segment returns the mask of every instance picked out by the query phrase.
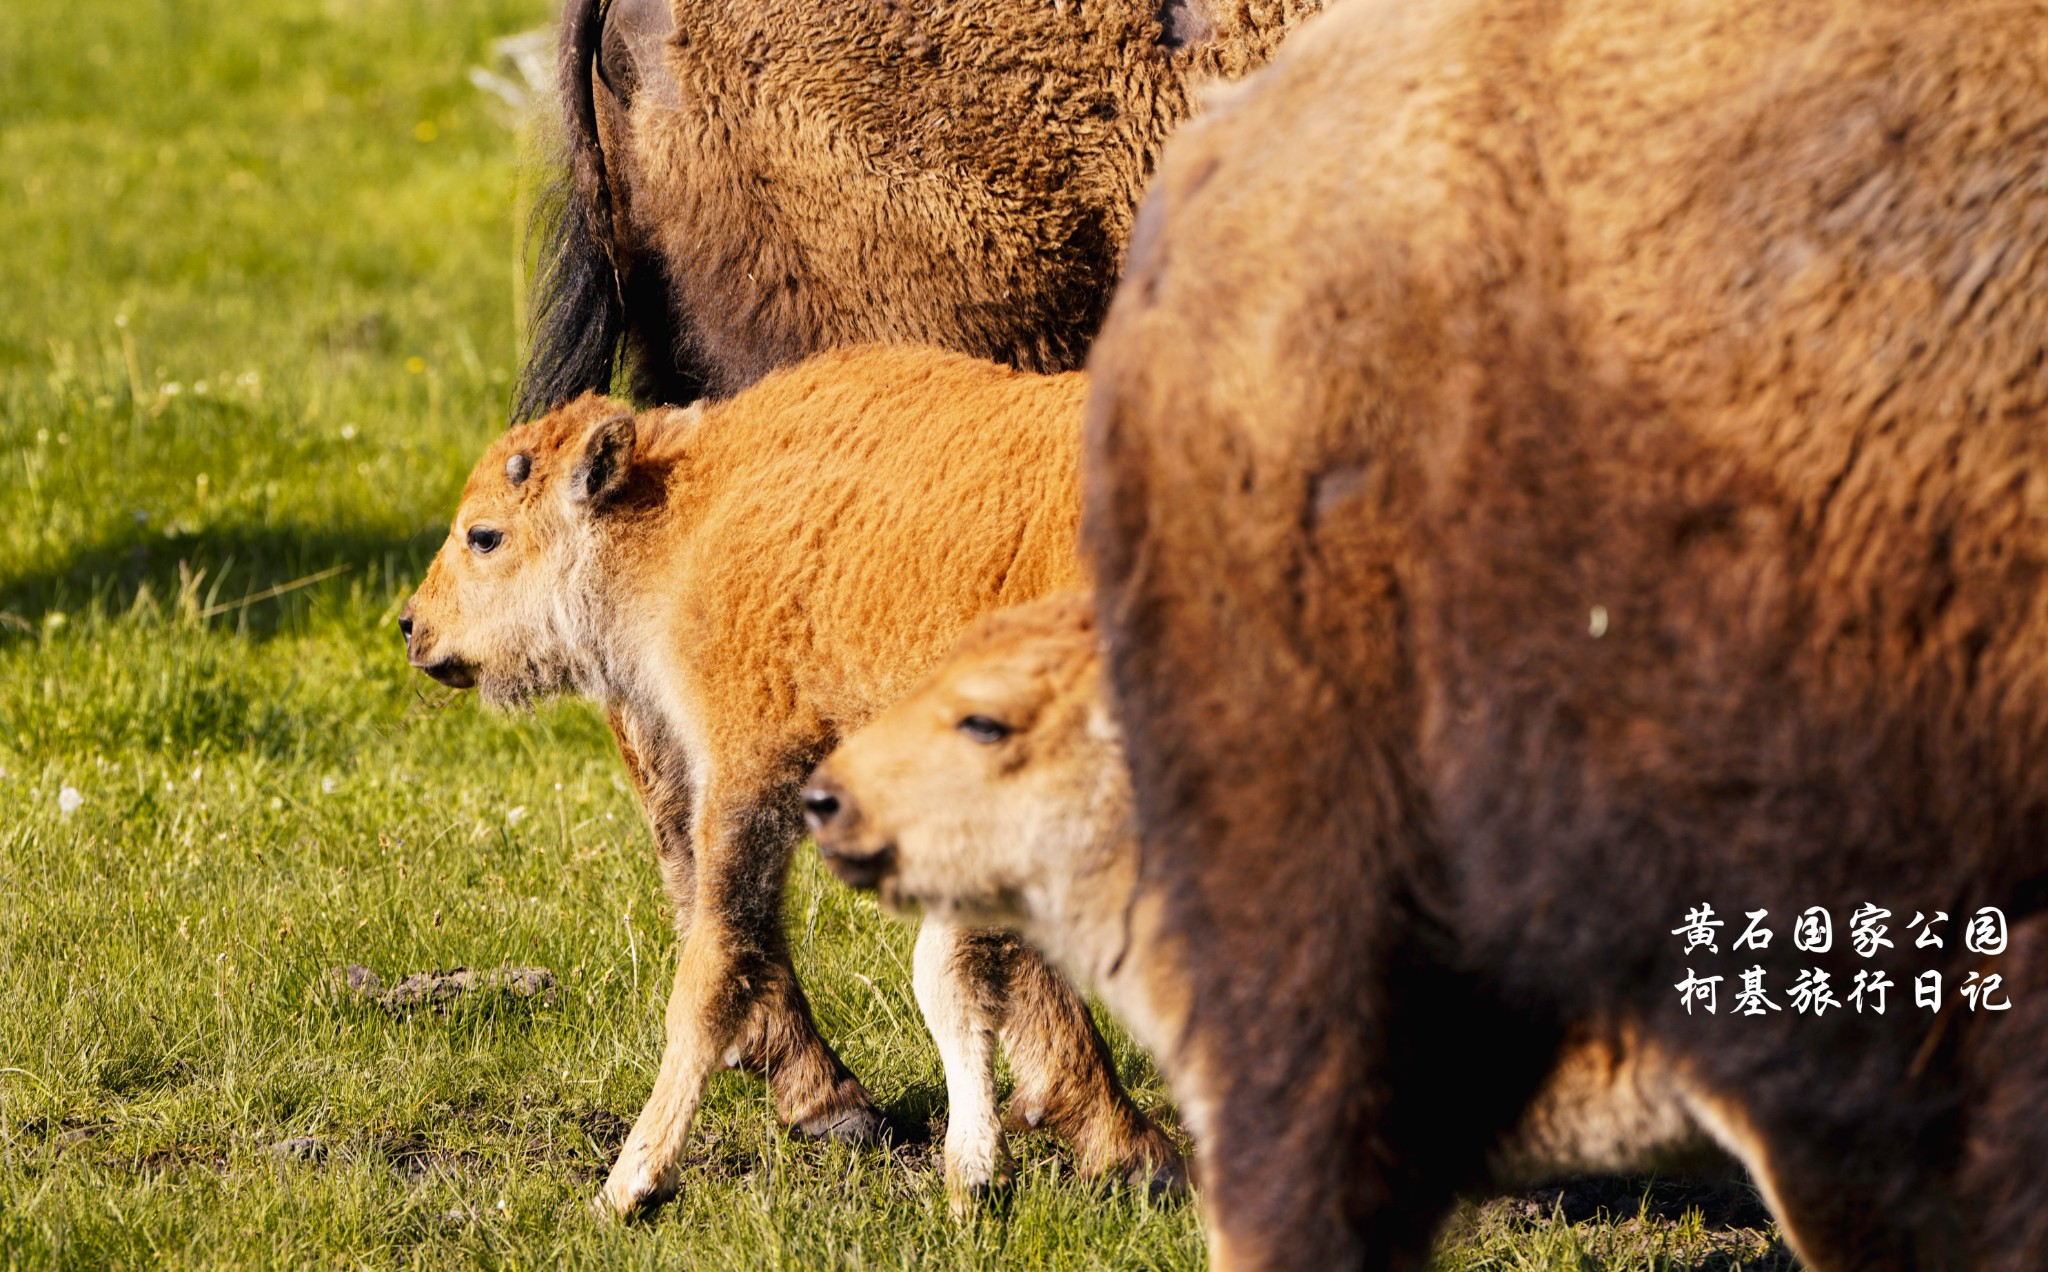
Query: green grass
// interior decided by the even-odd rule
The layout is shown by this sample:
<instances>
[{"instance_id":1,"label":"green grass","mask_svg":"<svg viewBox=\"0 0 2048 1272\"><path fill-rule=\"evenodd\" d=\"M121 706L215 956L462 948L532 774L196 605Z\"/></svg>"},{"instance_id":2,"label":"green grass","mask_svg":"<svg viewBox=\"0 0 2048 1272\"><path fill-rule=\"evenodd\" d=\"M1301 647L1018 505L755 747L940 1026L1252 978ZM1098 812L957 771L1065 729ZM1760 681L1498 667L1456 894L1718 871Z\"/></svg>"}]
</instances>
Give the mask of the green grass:
<instances>
[{"instance_id":1,"label":"green grass","mask_svg":"<svg viewBox=\"0 0 2048 1272\"><path fill-rule=\"evenodd\" d=\"M670 942L648 843L599 721L580 703L505 717L435 691L406 670L391 621L439 539L468 462L500 425L518 355L520 134L463 76L496 38L547 20L541 0L3 0L0 10L0 687L0 1261L7 1265L489 1265L1195 1267L1202 1261L1198 1211L1082 1186L1052 1141L1026 1136L1015 1193L965 1223L948 1216L931 1137L944 1113L940 1070L908 989L909 934L800 859L790 909L798 960L827 1033L905 1130L894 1150L852 1150L785 1140L762 1089L739 1076L717 1081L693 1139L683 1198L650 1224L603 1228L583 1208L653 1077ZM1460 1214L1445 1268L1733 1267L1738 1243L1770 1236L1692 1219L1606 1219L1495 1206ZM325 971L352 962L393 978L420 969L540 964L561 980L553 1003L498 999L401 1020L328 991ZM1145 1060L1119 1039L1119 1056L1148 1105L1166 1098ZM319 1144L301 1159L273 1147L303 1137Z\"/></svg>"}]
</instances>

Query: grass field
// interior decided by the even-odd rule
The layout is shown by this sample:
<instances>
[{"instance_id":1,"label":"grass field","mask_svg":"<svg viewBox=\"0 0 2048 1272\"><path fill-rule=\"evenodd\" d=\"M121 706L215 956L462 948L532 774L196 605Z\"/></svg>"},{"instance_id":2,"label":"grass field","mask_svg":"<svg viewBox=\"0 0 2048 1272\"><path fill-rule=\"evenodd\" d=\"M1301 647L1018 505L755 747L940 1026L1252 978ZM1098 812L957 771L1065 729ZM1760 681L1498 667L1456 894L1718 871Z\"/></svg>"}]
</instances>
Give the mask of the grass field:
<instances>
[{"instance_id":1,"label":"grass field","mask_svg":"<svg viewBox=\"0 0 2048 1272\"><path fill-rule=\"evenodd\" d=\"M909 934L800 858L789 914L797 955L826 1032L900 1125L895 1148L859 1150L786 1141L762 1089L737 1075L717 1081L693 1142L683 1198L650 1224L603 1228L583 1208L652 1079L671 950L649 847L599 720L579 703L508 717L446 694L406 670L392 620L439 539L469 461L501 424L518 353L520 130L464 77L496 38L546 21L543 0L0 0L0 754L0 1263L13 1266L485 1265L1192 1267L1202 1263L1197 1210L1084 1187L1049 1139L1024 1138L1015 1193L965 1222L949 1217L936 1165L943 1084L908 987ZM1755 1210L1637 1184L1466 1207L1440 1257L1443 1268L1781 1268L1788 1260ZM475 994L446 1011L395 1015L331 990L327 971L354 963L393 979L431 969L545 966L559 982L551 998ZM1119 1041L1119 1056L1149 1107L1166 1098L1142 1057Z\"/></svg>"}]
</instances>

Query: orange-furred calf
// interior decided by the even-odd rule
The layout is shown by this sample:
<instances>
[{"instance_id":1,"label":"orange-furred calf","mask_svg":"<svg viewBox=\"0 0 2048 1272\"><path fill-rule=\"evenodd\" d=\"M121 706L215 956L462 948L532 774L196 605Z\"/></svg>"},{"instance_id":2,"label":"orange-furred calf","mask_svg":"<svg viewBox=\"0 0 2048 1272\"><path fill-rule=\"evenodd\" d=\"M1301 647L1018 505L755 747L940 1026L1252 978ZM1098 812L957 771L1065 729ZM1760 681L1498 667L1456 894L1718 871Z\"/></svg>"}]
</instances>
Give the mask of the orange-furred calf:
<instances>
[{"instance_id":1,"label":"orange-furred calf","mask_svg":"<svg viewBox=\"0 0 2048 1272\"><path fill-rule=\"evenodd\" d=\"M834 742L911 686L977 613L1076 583L1078 376L1032 376L953 354L917 348L867 348L830 353L770 377L725 404L632 414L595 395L509 431L488 449L467 484L448 539L401 620L413 664L502 704L571 690L603 703L651 826L683 939L657 1083L604 1187L603 1201L623 1214L658 1202L675 1190L680 1151L709 1072L740 1065L767 1077L784 1120L807 1132L865 1138L881 1128L866 1092L818 1035L791 967L780 915L789 855L802 836L799 785ZM1021 945L1003 937L935 926L917 944L918 992L946 1060L954 1104L947 1144L948 1183L961 1193L1001 1181L1009 1166L995 1117L990 1048L999 1032L1019 1070L1015 1112L1068 1130L1101 1169L1175 1169L1173 1148L1124 1096L1081 1002Z\"/></svg>"}]
</instances>

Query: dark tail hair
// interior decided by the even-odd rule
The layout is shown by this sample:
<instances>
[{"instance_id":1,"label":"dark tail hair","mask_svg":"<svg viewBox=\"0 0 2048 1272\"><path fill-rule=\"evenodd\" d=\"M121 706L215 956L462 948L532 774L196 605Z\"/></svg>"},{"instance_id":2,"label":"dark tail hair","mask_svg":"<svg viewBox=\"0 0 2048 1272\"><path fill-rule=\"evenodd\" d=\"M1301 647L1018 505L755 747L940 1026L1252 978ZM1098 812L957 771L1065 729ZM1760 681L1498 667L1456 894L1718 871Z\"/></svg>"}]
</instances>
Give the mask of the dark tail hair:
<instances>
[{"instance_id":1,"label":"dark tail hair","mask_svg":"<svg viewBox=\"0 0 2048 1272\"><path fill-rule=\"evenodd\" d=\"M608 0L569 0L563 15L558 50L558 87L564 113L566 173L537 202L529 231L542 237L541 264L534 283L530 353L515 388L513 420L536 417L588 390L609 392L626 334L626 316L610 192L598 136L593 81Z\"/></svg>"}]
</instances>

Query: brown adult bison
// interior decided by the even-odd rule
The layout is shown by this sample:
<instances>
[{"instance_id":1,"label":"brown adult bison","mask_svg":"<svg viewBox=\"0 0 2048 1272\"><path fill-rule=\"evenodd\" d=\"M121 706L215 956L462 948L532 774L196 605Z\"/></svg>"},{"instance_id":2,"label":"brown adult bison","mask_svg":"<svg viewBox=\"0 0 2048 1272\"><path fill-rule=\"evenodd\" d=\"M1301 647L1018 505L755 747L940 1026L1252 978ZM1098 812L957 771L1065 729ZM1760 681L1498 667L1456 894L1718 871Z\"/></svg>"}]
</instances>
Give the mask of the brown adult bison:
<instances>
[{"instance_id":1,"label":"brown adult bison","mask_svg":"<svg viewBox=\"0 0 2048 1272\"><path fill-rule=\"evenodd\" d=\"M1418 1267L1444 1206L1526 1104L1573 1031L1627 1032L1678 1075L1670 1096L1745 1163L1810 1268L2048 1267L2048 464L2048 8L2011 2L1350 0L1295 37L1272 66L1170 146L1092 364L1085 521L1116 702L1131 755L1144 884L1183 943L1188 992L1170 1068L1197 1132L1218 1267ZM1988 905L2012 923L2005 953L1973 952L1963 923ZM1840 925L1826 953L1794 946L1791 920L1818 905ZM1728 921L1712 952L1672 933L1706 902ZM1866 903L1891 911L1868 959L1842 929ZM1732 947L1752 910L1776 938L1765 950ZM1851 990L1861 973L1891 982L1888 1012ZM1719 1014L1677 991L1719 975ZM1773 1007L1735 1002L1752 967ZM1926 972L1939 974L1938 1012L1915 1004Z\"/></svg>"},{"instance_id":2,"label":"brown adult bison","mask_svg":"<svg viewBox=\"0 0 2048 1272\"><path fill-rule=\"evenodd\" d=\"M1192 87L1205 78L1235 76L1263 62L1287 28L1321 0L1009 0L988 4L808 2L789 0L570 0L560 31L560 83L572 180L546 240L533 351L517 391L516 415L525 419L586 390L607 391L623 350L636 396L671 404L732 393L773 368L835 345L865 342L927 342L1042 372L1077 367L1106 307L1140 191L1166 135L1190 112Z\"/></svg>"}]
</instances>

